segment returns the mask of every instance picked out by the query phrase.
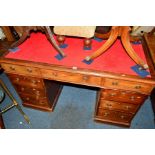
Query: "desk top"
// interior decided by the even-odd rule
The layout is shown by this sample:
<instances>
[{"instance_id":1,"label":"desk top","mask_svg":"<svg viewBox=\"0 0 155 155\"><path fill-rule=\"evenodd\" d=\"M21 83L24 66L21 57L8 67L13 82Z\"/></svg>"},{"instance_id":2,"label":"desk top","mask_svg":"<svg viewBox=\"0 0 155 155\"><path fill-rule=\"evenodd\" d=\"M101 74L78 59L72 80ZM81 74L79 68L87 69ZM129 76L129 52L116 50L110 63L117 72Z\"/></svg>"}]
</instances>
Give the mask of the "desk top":
<instances>
[{"instance_id":1,"label":"desk top","mask_svg":"<svg viewBox=\"0 0 155 155\"><path fill-rule=\"evenodd\" d=\"M134 61L128 56L123 47L120 41L121 40L117 40L112 47L107 50L104 54L97 58L90 64L89 65L82 62L86 56L90 55L92 53L102 46L101 45L106 41L104 40L100 42L99 42L93 39L92 44L92 50L83 50L83 39L81 38L66 37L66 41L64 42L69 45L68 46L67 48L63 49L67 56L61 60L56 59L55 57L58 53L57 52L50 43L47 39L45 35L39 32L35 33L31 33L31 36L24 43L19 46L19 50L15 52L10 52L4 57L14 59L25 60L34 62L38 62L50 64L59 65L70 67L75 67L84 69L88 69L100 71L106 71L114 73L118 73L132 75L138 75L130 68L135 65L136 65ZM133 48L142 59L146 62L146 59L144 53L143 48L141 44L132 44Z\"/></svg>"}]
</instances>

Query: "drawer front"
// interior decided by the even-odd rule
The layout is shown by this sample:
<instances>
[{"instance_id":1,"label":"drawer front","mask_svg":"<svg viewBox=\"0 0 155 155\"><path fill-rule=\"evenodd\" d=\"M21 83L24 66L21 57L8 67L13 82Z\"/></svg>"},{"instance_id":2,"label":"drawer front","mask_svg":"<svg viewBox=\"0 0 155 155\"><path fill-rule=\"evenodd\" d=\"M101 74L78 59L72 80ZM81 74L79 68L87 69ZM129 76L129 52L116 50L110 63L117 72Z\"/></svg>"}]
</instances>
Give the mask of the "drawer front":
<instances>
[{"instance_id":1,"label":"drawer front","mask_svg":"<svg viewBox=\"0 0 155 155\"><path fill-rule=\"evenodd\" d=\"M131 81L119 80L107 78L104 80L104 84L103 85L108 88L117 89L122 89L126 90L135 91L141 93L148 94L152 91L153 87L151 84L147 84L138 82L139 83Z\"/></svg>"},{"instance_id":2,"label":"drawer front","mask_svg":"<svg viewBox=\"0 0 155 155\"><path fill-rule=\"evenodd\" d=\"M28 103L35 105L45 106L49 106L49 105L48 101L46 97L39 97L35 95L32 96L32 95L25 94L21 93L19 93L20 97L22 98L23 102Z\"/></svg>"},{"instance_id":3,"label":"drawer front","mask_svg":"<svg viewBox=\"0 0 155 155\"><path fill-rule=\"evenodd\" d=\"M101 120L112 123L116 123L120 124L123 123L121 124L126 123L130 123L134 115L130 114L128 114L121 112L114 111L103 109L98 109L96 117L99 118L101 119L99 120Z\"/></svg>"},{"instance_id":4,"label":"drawer front","mask_svg":"<svg viewBox=\"0 0 155 155\"><path fill-rule=\"evenodd\" d=\"M16 85L14 85L18 92L20 93L27 94L31 94L29 95L33 94L39 97L46 97L46 95L45 90L38 89L36 88L23 86L15 84Z\"/></svg>"},{"instance_id":5,"label":"drawer front","mask_svg":"<svg viewBox=\"0 0 155 155\"><path fill-rule=\"evenodd\" d=\"M35 88L40 88L40 89L44 88L43 82L42 79L37 78L27 77L19 75L11 74L7 74L9 78L13 84L18 84L18 85L30 87Z\"/></svg>"},{"instance_id":6,"label":"drawer front","mask_svg":"<svg viewBox=\"0 0 155 155\"><path fill-rule=\"evenodd\" d=\"M2 68L4 68L5 72L9 73L13 73L26 75L31 76L31 75L34 76L40 76L40 72L38 68L23 66L18 65L6 64L2 64Z\"/></svg>"},{"instance_id":7,"label":"drawer front","mask_svg":"<svg viewBox=\"0 0 155 155\"><path fill-rule=\"evenodd\" d=\"M42 75L44 78L48 78L60 81L74 83L87 85L94 86L101 86L101 77L88 75L76 73L71 73L62 71L50 70L41 70L42 74Z\"/></svg>"},{"instance_id":8,"label":"drawer front","mask_svg":"<svg viewBox=\"0 0 155 155\"><path fill-rule=\"evenodd\" d=\"M147 97L147 95L142 94L135 92L128 91L115 89L111 90L113 89L103 89L105 90L101 90L101 98L106 100L110 100L123 102L138 104L142 104L145 100Z\"/></svg>"},{"instance_id":9,"label":"drawer front","mask_svg":"<svg viewBox=\"0 0 155 155\"><path fill-rule=\"evenodd\" d=\"M105 100L100 100L99 105L99 107L97 108L101 109L105 109L124 112L131 113L135 114L139 108L141 106L137 104L133 104L127 103L117 102Z\"/></svg>"}]
</instances>

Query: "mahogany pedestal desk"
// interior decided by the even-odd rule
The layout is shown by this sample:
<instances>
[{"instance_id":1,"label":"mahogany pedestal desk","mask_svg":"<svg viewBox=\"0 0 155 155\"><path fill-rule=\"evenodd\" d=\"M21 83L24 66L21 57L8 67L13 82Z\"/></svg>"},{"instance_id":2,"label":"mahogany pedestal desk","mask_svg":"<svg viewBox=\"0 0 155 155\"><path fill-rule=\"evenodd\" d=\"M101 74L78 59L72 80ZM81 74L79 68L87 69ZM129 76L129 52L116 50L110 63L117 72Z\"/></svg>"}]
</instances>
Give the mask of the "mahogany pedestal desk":
<instances>
[{"instance_id":1,"label":"mahogany pedestal desk","mask_svg":"<svg viewBox=\"0 0 155 155\"><path fill-rule=\"evenodd\" d=\"M99 48L105 41L99 42L93 39L92 50L88 51L83 50L83 39L67 37L66 42L69 46L64 51L67 56L61 60L58 60L55 56L58 54L42 33L32 33L29 39L27 39L24 43L20 45L18 50L14 52L6 52L1 58L0 62L2 67L16 89L23 101L23 105L27 107L48 111L53 111L64 83L69 83L87 86L95 87L97 91L96 104L94 108L94 120L106 123L111 123L117 125L123 125L129 127L133 118L147 97L149 96L155 85L154 78L150 76L143 78L137 75L130 67L136 65L125 52L119 40L117 40L113 46L106 53L94 60L91 64L87 64L82 61L87 56ZM140 57L150 65L150 62L147 55L143 49L142 45L133 45L134 50L138 53ZM150 72L152 72L151 68Z\"/></svg>"}]
</instances>

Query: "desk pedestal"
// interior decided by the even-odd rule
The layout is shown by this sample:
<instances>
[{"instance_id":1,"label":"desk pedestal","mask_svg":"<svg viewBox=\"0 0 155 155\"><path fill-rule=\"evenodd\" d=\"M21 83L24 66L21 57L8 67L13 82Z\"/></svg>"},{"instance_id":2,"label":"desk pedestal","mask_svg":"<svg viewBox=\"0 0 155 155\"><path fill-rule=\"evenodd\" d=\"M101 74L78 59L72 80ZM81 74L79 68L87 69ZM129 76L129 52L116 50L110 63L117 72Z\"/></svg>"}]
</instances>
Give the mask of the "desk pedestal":
<instances>
[{"instance_id":1,"label":"desk pedestal","mask_svg":"<svg viewBox=\"0 0 155 155\"><path fill-rule=\"evenodd\" d=\"M40 79L42 78L31 77L13 74L8 74L9 77L12 83L19 94L23 102L23 104L24 106L40 110L45 111L53 111L54 108L60 93L62 88L62 85L56 82Z\"/></svg>"},{"instance_id":2,"label":"desk pedestal","mask_svg":"<svg viewBox=\"0 0 155 155\"><path fill-rule=\"evenodd\" d=\"M147 95L141 94L133 91L129 91L118 89L101 89L98 94L97 100L98 102L97 106L96 104L95 119L96 121L100 121L108 123L121 125L126 126L130 126L132 120L135 115L140 107L143 103L147 97Z\"/></svg>"}]
</instances>

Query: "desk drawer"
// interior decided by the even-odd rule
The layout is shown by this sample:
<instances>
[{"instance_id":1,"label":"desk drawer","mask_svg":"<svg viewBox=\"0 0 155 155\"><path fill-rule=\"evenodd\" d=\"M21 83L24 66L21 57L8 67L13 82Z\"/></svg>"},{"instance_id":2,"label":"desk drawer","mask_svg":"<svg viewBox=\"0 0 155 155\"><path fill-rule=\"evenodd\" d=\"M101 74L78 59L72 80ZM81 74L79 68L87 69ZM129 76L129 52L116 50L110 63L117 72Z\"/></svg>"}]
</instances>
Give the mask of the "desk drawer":
<instances>
[{"instance_id":1,"label":"desk drawer","mask_svg":"<svg viewBox=\"0 0 155 155\"><path fill-rule=\"evenodd\" d=\"M40 89L44 88L44 85L42 79L38 78L28 77L23 76L14 74L9 74L11 73L7 74L9 78L13 84L18 84L16 85L31 87L32 89L35 88L40 88Z\"/></svg>"},{"instance_id":2,"label":"desk drawer","mask_svg":"<svg viewBox=\"0 0 155 155\"><path fill-rule=\"evenodd\" d=\"M101 77L88 75L76 73L64 72L64 71L48 70L42 69L41 72L42 72L42 76L45 78L53 79L56 80L66 82L81 84L93 86L101 86Z\"/></svg>"},{"instance_id":3,"label":"desk drawer","mask_svg":"<svg viewBox=\"0 0 155 155\"><path fill-rule=\"evenodd\" d=\"M139 108L140 106L140 104L133 104L127 103L117 102L105 100L100 100L99 104L99 108L98 106L99 110L100 108L104 109L113 110L124 112L131 113L135 114Z\"/></svg>"},{"instance_id":4,"label":"desk drawer","mask_svg":"<svg viewBox=\"0 0 155 155\"><path fill-rule=\"evenodd\" d=\"M40 76L40 72L39 72L38 68L32 67L23 66L11 64L2 64L2 68L4 68L4 70L8 73L13 73L25 75L32 76L30 75L35 76Z\"/></svg>"},{"instance_id":5,"label":"desk drawer","mask_svg":"<svg viewBox=\"0 0 155 155\"><path fill-rule=\"evenodd\" d=\"M48 106L49 106L49 105L48 101L46 97L39 97L36 95L31 95L20 93L19 94L21 98L22 98L23 102L35 105Z\"/></svg>"},{"instance_id":6,"label":"desk drawer","mask_svg":"<svg viewBox=\"0 0 155 155\"><path fill-rule=\"evenodd\" d=\"M130 114L128 114L121 112L109 110L103 109L98 109L98 111L96 115L96 118L94 119L109 123L119 124L129 126L134 115Z\"/></svg>"},{"instance_id":7,"label":"desk drawer","mask_svg":"<svg viewBox=\"0 0 155 155\"><path fill-rule=\"evenodd\" d=\"M142 94L135 92L128 91L124 90L112 89L114 90L110 89L103 89L101 92L101 98L107 100L111 100L115 101L124 102L138 104L142 104L145 100L147 97L147 95Z\"/></svg>"},{"instance_id":8,"label":"desk drawer","mask_svg":"<svg viewBox=\"0 0 155 155\"><path fill-rule=\"evenodd\" d=\"M124 80L119 80L107 78L104 80L104 84L103 84L106 88L119 89L123 89L137 92L141 93L148 94L152 91L153 87L154 86L150 84L146 84L141 82L128 81Z\"/></svg>"},{"instance_id":9,"label":"desk drawer","mask_svg":"<svg viewBox=\"0 0 155 155\"><path fill-rule=\"evenodd\" d=\"M28 87L15 84L16 85L14 85L18 92L20 93L27 94L31 94L29 95L33 94L39 97L46 97L46 95L45 90L41 89L34 88L32 87Z\"/></svg>"}]
</instances>

